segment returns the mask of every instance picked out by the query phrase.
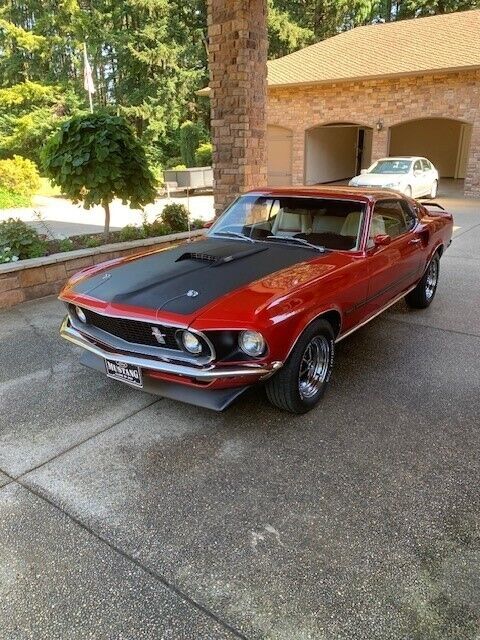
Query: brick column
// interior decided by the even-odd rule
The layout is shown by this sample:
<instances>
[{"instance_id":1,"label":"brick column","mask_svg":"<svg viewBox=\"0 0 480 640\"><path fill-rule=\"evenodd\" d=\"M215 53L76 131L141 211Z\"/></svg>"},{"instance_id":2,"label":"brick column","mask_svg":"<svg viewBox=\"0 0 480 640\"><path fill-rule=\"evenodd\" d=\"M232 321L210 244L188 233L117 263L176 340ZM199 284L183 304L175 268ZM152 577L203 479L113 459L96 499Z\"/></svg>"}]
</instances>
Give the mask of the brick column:
<instances>
[{"instance_id":1,"label":"brick column","mask_svg":"<svg viewBox=\"0 0 480 640\"><path fill-rule=\"evenodd\" d=\"M209 61L211 96L211 124L212 130L215 209L218 215L236 195L253 187L266 185L267 172L266 137L266 107L267 85L266 80L267 42L267 0L208 0Z\"/></svg>"},{"instance_id":2,"label":"brick column","mask_svg":"<svg viewBox=\"0 0 480 640\"><path fill-rule=\"evenodd\" d=\"M373 130L372 141L372 155L371 159L372 163L380 158L388 156L389 138L389 129L385 126L379 133L376 129L374 124Z\"/></svg>"},{"instance_id":3,"label":"brick column","mask_svg":"<svg viewBox=\"0 0 480 640\"><path fill-rule=\"evenodd\" d=\"M472 130L469 153L464 184L464 195L467 197L476 198L480 198L480 118L478 121L474 122Z\"/></svg>"}]
</instances>

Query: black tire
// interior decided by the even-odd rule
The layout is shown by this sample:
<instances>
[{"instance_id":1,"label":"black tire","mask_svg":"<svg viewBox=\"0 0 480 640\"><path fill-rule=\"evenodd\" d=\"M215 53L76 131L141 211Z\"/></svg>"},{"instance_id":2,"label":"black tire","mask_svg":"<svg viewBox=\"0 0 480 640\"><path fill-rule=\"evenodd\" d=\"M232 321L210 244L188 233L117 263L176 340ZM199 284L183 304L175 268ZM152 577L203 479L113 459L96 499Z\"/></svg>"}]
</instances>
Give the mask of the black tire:
<instances>
[{"instance_id":1,"label":"black tire","mask_svg":"<svg viewBox=\"0 0 480 640\"><path fill-rule=\"evenodd\" d=\"M330 323L322 319L310 324L301 335L283 367L271 378L265 384L267 398L272 404L280 409L297 414L303 414L314 408L322 398L328 385L333 367L335 340L334 332ZM301 368L307 365L306 354L310 346L313 362L316 353L320 369L317 373L308 367L301 378ZM311 389L307 383L310 376L312 378Z\"/></svg>"},{"instance_id":2,"label":"black tire","mask_svg":"<svg viewBox=\"0 0 480 640\"><path fill-rule=\"evenodd\" d=\"M434 299L438 283L439 273L440 257L437 251L432 258L422 278L416 287L408 294L405 297L406 302L409 307L419 309L424 309L428 307Z\"/></svg>"}]
</instances>

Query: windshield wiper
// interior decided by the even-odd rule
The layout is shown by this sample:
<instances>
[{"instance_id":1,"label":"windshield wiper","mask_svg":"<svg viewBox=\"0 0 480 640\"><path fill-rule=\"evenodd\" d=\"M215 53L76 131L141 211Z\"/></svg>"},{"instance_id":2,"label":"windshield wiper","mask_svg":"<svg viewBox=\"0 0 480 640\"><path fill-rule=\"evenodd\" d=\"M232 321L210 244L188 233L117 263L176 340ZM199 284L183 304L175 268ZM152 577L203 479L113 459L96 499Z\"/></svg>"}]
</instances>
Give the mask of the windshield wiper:
<instances>
[{"instance_id":1,"label":"windshield wiper","mask_svg":"<svg viewBox=\"0 0 480 640\"><path fill-rule=\"evenodd\" d=\"M323 246L316 245L302 238L294 237L295 236L287 237L278 236L272 235L267 236L267 240L272 240L284 242L295 242L307 246L316 250L323 253L327 249Z\"/></svg>"},{"instance_id":2,"label":"windshield wiper","mask_svg":"<svg viewBox=\"0 0 480 640\"><path fill-rule=\"evenodd\" d=\"M248 236L245 235L238 232L228 231L219 231L212 234L213 237L218 236L232 237L239 238L243 240L246 240L252 243L254 242L254 240Z\"/></svg>"}]
</instances>

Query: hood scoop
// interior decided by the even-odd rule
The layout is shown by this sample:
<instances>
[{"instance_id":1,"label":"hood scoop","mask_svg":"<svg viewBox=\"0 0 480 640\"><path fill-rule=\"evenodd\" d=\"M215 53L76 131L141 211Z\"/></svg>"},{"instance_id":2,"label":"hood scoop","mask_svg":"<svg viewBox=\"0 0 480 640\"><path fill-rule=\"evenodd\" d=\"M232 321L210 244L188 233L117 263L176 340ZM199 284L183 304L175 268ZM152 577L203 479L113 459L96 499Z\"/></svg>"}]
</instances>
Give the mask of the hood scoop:
<instances>
[{"instance_id":1,"label":"hood scoop","mask_svg":"<svg viewBox=\"0 0 480 640\"><path fill-rule=\"evenodd\" d=\"M231 246L224 246L224 245L210 252L201 252L187 251L180 255L176 260L177 263L186 260L197 261L208 264L213 267L229 263L236 260L267 250L267 247L258 246L253 248L251 246L247 248L236 249Z\"/></svg>"},{"instance_id":2,"label":"hood scoop","mask_svg":"<svg viewBox=\"0 0 480 640\"><path fill-rule=\"evenodd\" d=\"M216 264L221 258L207 253L199 252L193 252L189 251L191 252L186 252L179 256L175 261L178 262L185 260L193 260L210 263Z\"/></svg>"}]
</instances>

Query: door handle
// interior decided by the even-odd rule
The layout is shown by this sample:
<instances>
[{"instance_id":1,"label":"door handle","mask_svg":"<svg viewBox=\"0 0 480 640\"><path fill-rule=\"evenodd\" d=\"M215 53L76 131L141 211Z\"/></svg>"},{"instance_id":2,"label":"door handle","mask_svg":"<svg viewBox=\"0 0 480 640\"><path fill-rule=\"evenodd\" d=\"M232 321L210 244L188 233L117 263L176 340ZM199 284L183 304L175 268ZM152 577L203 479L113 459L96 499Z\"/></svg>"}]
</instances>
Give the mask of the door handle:
<instances>
[{"instance_id":1,"label":"door handle","mask_svg":"<svg viewBox=\"0 0 480 640\"><path fill-rule=\"evenodd\" d=\"M410 244L414 245L422 243L422 240L418 238L414 238L409 241L409 245Z\"/></svg>"}]
</instances>

